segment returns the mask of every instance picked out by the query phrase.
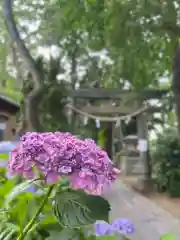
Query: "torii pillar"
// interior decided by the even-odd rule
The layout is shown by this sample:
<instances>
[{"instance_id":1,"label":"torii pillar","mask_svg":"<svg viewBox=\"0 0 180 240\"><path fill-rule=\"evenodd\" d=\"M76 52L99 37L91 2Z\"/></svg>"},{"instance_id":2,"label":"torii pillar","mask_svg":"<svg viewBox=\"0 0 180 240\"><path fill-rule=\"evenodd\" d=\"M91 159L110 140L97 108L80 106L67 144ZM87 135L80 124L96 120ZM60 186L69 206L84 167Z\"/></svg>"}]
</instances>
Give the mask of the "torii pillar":
<instances>
[{"instance_id":1,"label":"torii pillar","mask_svg":"<svg viewBox=\"0 0 180 240\"><path fill-rule=\"evenodd\" d=\"M152 186L151 177L151 171L150 158L148 146L148 135L147 116L147 112L143 112L137 116L137 127L138 131L139 149L141 162L142 168L142 174L139 179L137 189L138 187L140 191L147 192L151 191Z\"/></svg>"},{"instance_id":2,"label":"torii pillar","mask_svg":"<svg viewBox=\"0 0 180 240\"><path fill-rule=\"evenodd\" d=\"M106 126L105 133L106 142L105 149L110 159L113 160L114 156L114 123L112 122L107 122Z\"/></svg>"}]
</instances>

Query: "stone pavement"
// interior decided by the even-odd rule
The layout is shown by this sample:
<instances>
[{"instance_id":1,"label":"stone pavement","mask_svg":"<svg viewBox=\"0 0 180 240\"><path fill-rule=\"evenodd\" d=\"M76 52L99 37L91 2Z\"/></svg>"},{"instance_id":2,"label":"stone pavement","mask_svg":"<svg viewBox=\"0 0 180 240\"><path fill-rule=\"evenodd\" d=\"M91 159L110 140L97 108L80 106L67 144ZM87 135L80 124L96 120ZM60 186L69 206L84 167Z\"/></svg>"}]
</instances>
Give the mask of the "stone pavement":
<instances>
[{"instance_id":1,"label":"stone pavement","mask_svg":"<svg viewBox=\"0 0 180 240\"><path fill-rule=\"evenodd\" d=\"M112 208L111 215L111 219L121 218L126 218L130 219L133 223L135 227L135 233L130 237L134 240L159 240L161 235L168 233L173 233L176 237L177 240L180 240L180 220L176 219L168 212L163 209L147 198L142 196L128 187L119 180L117 180L111 190L107 193L105 197L109 200Z\"/></svg>"}]
</instances>

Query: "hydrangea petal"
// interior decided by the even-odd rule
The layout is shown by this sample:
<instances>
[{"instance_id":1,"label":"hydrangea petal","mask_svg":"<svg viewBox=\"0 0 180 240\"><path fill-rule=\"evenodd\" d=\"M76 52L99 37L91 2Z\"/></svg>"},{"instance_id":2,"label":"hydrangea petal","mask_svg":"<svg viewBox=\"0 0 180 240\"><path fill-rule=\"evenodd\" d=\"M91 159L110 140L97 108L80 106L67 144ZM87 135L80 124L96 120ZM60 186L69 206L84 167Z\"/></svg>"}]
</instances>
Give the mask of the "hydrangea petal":
<instances>
[{"instance_id":1,"label":"hydrangea petal","mask_svg":"<svg viewBox=\"0 0 180 240\"><path fill-rule=\"evenodd\" d=\"M96 223L94 225L94 232L96 236L100 236L111 235L113 234L113 230L112 226L104 221L96 221Z\"/></svg>"},{"instance_id":2,"label":"hydrangea petal","mask_svg":"<svg viewBox=\"0 0 180 240\"><path fill-rule=\"evenodd\" d=\"M54 184L63 176L69 176L73 187L76 188L80 188L91 194L97 195L101 195L107 188L110 185L115 181L120 171L114 167L106 152L96 145L94 141L89 139L81 140L77 138L69 133L56 132L54 133L50 132L45 133L29 132L22 136L18 145L11 153L11 157L8 163L8 169L11 174L14 175L20 174L26 178L34 178L34 168L43 175L46 182L50 184Z\"/></svg>"},{"instance_id":3,"label":"hydrangea petal","mask_svg":"<svg viewBox=\"0 0 180 240\"><path fill-rule=\"evenodd\" d=\"M113 229L121 233L122 234L130 234L134 232L134 226L131 221L127 220L129 219L120 218L118 219L117 219L112 223Z\"/></svg>"}]
</instances>

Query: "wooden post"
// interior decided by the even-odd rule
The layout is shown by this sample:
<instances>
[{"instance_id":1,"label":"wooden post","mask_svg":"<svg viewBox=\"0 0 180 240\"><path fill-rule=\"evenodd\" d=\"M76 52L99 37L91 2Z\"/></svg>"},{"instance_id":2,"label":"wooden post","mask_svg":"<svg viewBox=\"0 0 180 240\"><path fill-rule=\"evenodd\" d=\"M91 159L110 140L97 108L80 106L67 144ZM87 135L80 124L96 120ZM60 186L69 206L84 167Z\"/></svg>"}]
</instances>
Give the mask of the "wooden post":
<instances>
[{"instance_id":1,"label":"wooden post","mask_svg":"<svg viewBox=\"0 0 180 240\"><path fill-rule=\"evenodd\" d=\"M107 122L107 126L105 131L106 143L105 150L106 150L109 157L113 160L114 156L114 140L113 142L114 138L114 123L112 122Z\"/></svg>"},{"instance_id":2,"label":"wooden post","mask_svg":"<svg viewBox=\"0 0 180 240\"><path fill-rule=\"evenodd\" d=\"M137 116L137 126L138 134L139 146L144 143L144 150L142 146L142 150L140 147L140 156L142 167L142 175L139 180L139 187L141 191L148 192L151 190L151 182L150 159L148 147L148 134L147 117L147 113L145 112Z\"/></svg>"},{"instance_id":3,"label":"wooden post","mask_svg":"<svg viewBox=\"0 0 180 240\"><path fill-rule=\"evenodd\" d=\"M116 135L118 139L117 148L117 152L120 152L122 150L123 146L123 137L124 139L123 135L122 126L122 121L120 121L118 126L116 126L116 131L115 135Z\"/></svg>"}]
</instances>

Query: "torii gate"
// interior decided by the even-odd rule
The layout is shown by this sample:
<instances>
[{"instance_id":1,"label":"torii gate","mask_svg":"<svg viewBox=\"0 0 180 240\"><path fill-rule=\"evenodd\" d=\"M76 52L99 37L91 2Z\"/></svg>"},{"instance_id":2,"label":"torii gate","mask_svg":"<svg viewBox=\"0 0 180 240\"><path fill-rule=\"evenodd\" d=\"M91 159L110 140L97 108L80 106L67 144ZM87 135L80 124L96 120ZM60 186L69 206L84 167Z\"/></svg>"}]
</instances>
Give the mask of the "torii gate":
<instances>
[{"instance_id":1,"label":"torii gate","mask_svg":"<svg viewBox=\"0 0 180 240\"><path fill-rule=\"evenodd\" d=\"M114 106L108 103L104 104L94 105L77 106L80 114L84 112L88 115L92 115L97 116L97 114L103 118L103 116L117 116L132 115L130 114L137 111L136 117L137 125L137 133L139 141L143 142L147 141L148 137L147 120L147 113L151 114L155 112L159 112L161 110L160 107L151 107L138 113L137 109L142 108L144 102L150 100L156 99L160 99L168 93L168 90L145 89L139 92L134 91L130 90L123 90L106 88L92 88L90 89L82 89L74 90L70 92L70 96L81 99L94 100L98 100L97 102L101 103L103 101L109 100L119 101L119 106ZM113 159L114 155L113 150L113 140L114 136L113 132L114 128L114 125L112 121L107 121L107 127L106 132L108 137L105 151L106 150L110 158ZM147 161L148 156L147 153L148 149L144 149L144 150L140 152L140 157L143 163L146 174L150 174L146 171L148 168L148 159ZM107 117L104 117L104 122Z\"/></svg>"},{"instance_id":2,"label":"torii gate","mask_svg":"<svg viewBox=\"0 0 180 240\"><path fill-rule=\"evenodd\" d=\"M120 101L119 106L113 106L112 104L108 104L94 105L90 105L80 106L80 110L85 113L90 114L105 116L114 116L118 115L120 116L127 115L133 112L142 107L144 101L155 99L160 99L169 91L167 90L146 89L140 92L136 92L131 90L123 90L107 88L92 88L90 89L80 89L71 91L70 94L72 97L81 99L96 100L101 103L102 101L109 100L113 100ZM141 114L138 114L137 119L138 137L141 139L146 139L147 137L146 115L143 111ZM108 136L106 150L110 157L113 158L113 148L112 144L113 136L113 126L112 122L108 122L107 127ZM152 107L146 111L151 113L155 112L159 112L159 108Z\"/></svg>"}]
</instances>

